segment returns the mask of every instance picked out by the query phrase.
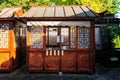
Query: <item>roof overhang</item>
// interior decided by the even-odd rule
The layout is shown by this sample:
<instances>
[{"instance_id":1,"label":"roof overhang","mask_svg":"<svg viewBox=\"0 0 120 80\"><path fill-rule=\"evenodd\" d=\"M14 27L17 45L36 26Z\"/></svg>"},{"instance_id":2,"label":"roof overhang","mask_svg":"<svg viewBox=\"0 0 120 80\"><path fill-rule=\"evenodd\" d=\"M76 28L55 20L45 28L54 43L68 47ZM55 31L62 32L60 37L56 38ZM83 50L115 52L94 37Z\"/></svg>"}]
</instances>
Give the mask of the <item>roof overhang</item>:
<instances>
[{"instance_id":1,"label":"roof overhang","mask_svg":"<svg viewBox=\"0 0 120 80\"><path fill-rule=\"evenodd\" d=\"M28 21L27 24L27 26L32 26L36 27L45 26L83 26L90 27L91 23L90 25L90 21Z\"/></svg>"}]
</instances>

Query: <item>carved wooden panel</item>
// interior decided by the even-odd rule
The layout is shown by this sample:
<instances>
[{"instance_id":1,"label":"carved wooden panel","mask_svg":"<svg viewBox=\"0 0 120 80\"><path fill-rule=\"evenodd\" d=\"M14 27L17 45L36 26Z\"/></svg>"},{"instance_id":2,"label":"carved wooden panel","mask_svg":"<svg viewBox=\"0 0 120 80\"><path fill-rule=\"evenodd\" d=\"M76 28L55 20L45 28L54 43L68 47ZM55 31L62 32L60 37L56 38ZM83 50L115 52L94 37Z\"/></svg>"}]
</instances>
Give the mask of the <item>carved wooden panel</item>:
<instances>
[{"instance_id":1,"label":"carved wooden panel","mask_svg":"<svg viewBox=\"0 0 120 80\"><path fill-rule=\"evenodd\" d=\"M89 54L85 52L81 53L78 53L77 56L77 63L78 67L77 65L79 71L81 71L88 70L90 66L89 67L90 61Z\"/></svg>"},{"instance_id":2,"label":"carved wooden panel","mask_svg":"<svg viewBox=\"0 0 120 80\"><path fill-rule=\"evenodd\" d=\"M29 28L30 30L30 48L43 48L43 27L31 27Z\"/></svg>"},{"instance_id":3,"label":"carved wooden panel","mask_svg":"<svg viewBox=\"0 0 120 80\"><path fill-rule=\"evenodd\" d=\"M52 51L48 51L46 54L45 59L45 70L50 71L59 71L60 63L60 52L58 51L55 52L51 50Z\"/></svg>"},{"instance_id":4,"label":"carved wooden panel","mask_svg":"<svg viewBox=\"0 0 120 80\"><path fill-rule=\"evenodd\" d=\"M89 48L90 46L90 27L88 27L82 26L84 27L79 27L78 30L78 48Z\"/></svg>"},{"instance_id":5,"label":"carved wooden panel","mask_svg":"<svg viewBox=\"0 0 120 80\"><path fill-rule=\"evenodd\" d=\"M43 54L41 53L37 53L35 52L31 53L33 52L29 53L28 61L29 59L28 64L29 70L38 70L38 71L43 69Z\"/></svg>"},{"instance_id":6,"label":"carved wooden panel","mask_svg":"<svg viewBox=\"0 0 120 80\"><path fill-rule=\"evenodd\" d=\"M75 71L76 69L76 52L72 51L64 51L64 54L62 56L61 63L61 67L62 71Z\"/></svg>"},{"instance_id":7,"label":"carved wooden panel","mask_svg":"<svg viewBox=\"0 0 120 80\"><path fill-rule=\"evenodd\" d=\"M9 53L0 53L0 69L9 69L10 67L10 57Z\"/></svg>"},{"instance_id":8,"label":"carved wooden panel","mask_svg":"<svg viewBox=\"0 0 120 80\"><path fill-rule=\"evenodd\" d=\"M9 24L5 23L4 24L0 24L0 48L8 48L8 45L9 41L8 43L9 35L8 37L9 28Z\"/></svg>"}]
</instances>

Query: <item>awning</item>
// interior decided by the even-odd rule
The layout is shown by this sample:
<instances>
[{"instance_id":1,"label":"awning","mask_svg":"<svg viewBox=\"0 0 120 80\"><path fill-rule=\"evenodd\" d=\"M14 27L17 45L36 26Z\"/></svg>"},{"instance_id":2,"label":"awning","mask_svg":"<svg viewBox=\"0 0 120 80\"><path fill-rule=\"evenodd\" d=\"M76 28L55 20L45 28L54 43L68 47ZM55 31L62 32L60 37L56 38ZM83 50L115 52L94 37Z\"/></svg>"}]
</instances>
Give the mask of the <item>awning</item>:
<instances>
[{"instance_id":1,"label":"awning","mask_svg":"<svg viewBox=\"0 0 120 80\"><path fill-rule=\"evenodd\" d=\"M33 26L37 27L42 26L83 26L90 27L90 21L28 21L27 24L27 26Z\"/></svg>"}]
</instances>

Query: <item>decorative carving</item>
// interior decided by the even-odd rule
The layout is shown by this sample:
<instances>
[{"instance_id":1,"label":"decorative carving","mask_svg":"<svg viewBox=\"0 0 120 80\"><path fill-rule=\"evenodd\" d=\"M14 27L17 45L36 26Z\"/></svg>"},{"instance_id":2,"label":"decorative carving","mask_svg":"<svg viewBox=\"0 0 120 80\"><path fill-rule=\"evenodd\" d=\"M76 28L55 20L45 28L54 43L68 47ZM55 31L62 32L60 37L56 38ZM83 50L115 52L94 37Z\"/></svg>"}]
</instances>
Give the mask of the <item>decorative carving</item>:
<instances>
[{"instance_id":1,"label":"decorative carving","mask_svg":"<svg viewBox=\"0 0 120 80\"><path fill-rule=\"evenodd\" d=\"M42 54L38 53L37 54L35 53L30 53L29 56L30 56L29 59L29 67L32 68L36 68L37 69L38 68L42 68L43 66L43 58Z\"/></svg>"},{"instance_id":2,"label":"decorative carving","mask_svg":"<svg viewBox=\"0 0 120 80\"><path fill-rule=\"evenodd\" d=\"M90 28L88 27L82 26L84 27L79 27L78 30L78 48L89 48L90 46Z\"/></svg>"}]
</instances>

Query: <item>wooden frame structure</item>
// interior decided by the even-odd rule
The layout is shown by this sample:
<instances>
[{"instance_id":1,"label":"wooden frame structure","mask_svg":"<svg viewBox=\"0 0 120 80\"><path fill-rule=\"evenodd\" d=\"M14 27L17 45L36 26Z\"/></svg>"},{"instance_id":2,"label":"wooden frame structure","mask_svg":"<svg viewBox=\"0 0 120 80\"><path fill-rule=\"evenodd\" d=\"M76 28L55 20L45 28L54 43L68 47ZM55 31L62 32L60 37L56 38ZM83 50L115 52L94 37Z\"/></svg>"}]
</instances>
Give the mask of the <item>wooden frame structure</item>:
<instances>
[{"instance_id":1,"label":"wooden frame structure","mask_svg":"<svg viewBox=\"0 0 120 80\"><path fill-rule=\"evenodd\" d=\"M79 6L45 6L31 7L29 11L20 18L23 19L27 19L27 44L28 48L27 59L27 68L29 72L81 72L88 72L93 73L95 70L95 51L94 32L94 19L99 16L98 15L94 13L86 6L81 6L77 5Z\"/></svg>"},{"instance_id":2,"label":"wooden frame structure","mask_svg":"<svg viewBox=\"0 0 120 80\"><path fill-rule=\"evenodd\" d=\"M20 43L22 40L22 35L19 34L21 34L20 30L22 29L23 25L27 26L25 24L15 19L15 17L17 17L23 14L23 11L21 7L7 7L9 8L5 8L1 11L3 12L0 12L0 72L11 72L17 67L24 62L25 62L25 57L24 59L25 54L25 50L27 49L25 49L21 51L21 50L23 47L24 46L20 45ZM25 46L24 49L26 46L25 44Z\"/></svg>"}]
</instances>

